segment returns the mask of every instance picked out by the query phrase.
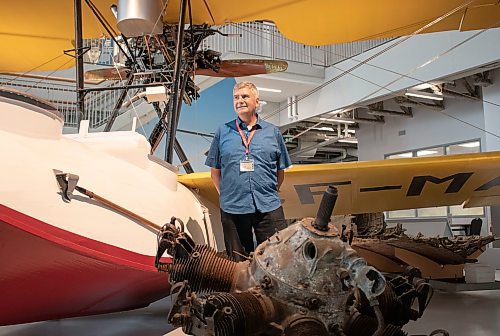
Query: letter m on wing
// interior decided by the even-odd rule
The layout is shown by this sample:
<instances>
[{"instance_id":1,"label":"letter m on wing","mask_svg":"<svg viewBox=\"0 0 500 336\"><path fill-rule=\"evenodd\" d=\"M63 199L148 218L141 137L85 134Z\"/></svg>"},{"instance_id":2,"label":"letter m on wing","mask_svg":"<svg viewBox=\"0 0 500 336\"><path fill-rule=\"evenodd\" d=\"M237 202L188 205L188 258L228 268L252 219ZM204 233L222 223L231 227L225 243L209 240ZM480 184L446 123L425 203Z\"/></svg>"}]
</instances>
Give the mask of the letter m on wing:
<instances>
[{"instance_id":1,"label":"letter m on wing","mask_svg":"<svg viewBox=\"0 0 500 336\"><path fill-rule=\"evenodd\" d=\"M430 175L422 176L417 176L413 177L412 181L408 189L406 196L417 196L421 195L423 189L426 183L429 182L436 184L441 184L450 181L445 193L455 193L461 190L461 189L473 173L469 172L470 173L459 173L442 178L438 178Z\"/></svg>"}]
</instances>

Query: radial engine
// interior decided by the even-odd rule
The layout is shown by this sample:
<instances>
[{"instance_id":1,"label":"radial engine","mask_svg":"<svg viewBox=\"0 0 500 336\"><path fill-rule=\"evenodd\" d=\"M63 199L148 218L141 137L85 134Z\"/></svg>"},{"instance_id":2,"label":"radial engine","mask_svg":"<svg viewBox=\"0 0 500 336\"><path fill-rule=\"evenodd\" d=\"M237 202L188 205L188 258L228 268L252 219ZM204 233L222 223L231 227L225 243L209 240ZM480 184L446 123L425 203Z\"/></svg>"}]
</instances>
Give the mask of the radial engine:
<instances>
[{"instance_id":1,"label":"radial engine","mask_svg":"<svg viewBox=\"0 0 500 336\"><path fill-rule=\"evenodd\" d=\"M254 335L270 336L327 335L358 336L390 336L407 335L401 328L411 319L415 320L421 316L433 291L425 281L400 276L387 280L379 271L372 267L351 248L342 234L329 222L337 196L335 188L329 187L324 195L316 218L306 218L278 232L257 247L255 253L245 262L236 262L205 245L195 245L191 239L175 227L175 218L159 234L157 261L157 269L169 272L174 304L168 316L168 321L175 326L181 326L184 332L191 335L239 336ZM160 257L166 251L174 257L172 264L161 264Z\"/></svg>"}]
</instances>

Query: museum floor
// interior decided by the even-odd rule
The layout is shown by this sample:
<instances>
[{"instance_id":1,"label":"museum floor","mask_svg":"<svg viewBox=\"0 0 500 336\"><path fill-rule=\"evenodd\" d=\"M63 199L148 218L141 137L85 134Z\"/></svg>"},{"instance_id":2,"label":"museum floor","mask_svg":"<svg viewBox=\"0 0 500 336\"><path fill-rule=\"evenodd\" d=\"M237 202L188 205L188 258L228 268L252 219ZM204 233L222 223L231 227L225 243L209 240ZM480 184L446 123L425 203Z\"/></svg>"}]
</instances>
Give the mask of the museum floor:
<instances>
[{"instance_id":1,"label":"museum floor","mask_svg":"<svg viewBox=\"0 0 500 336\"><path fill-rule=\"evenodd\" d=\"M435 329L444 329L450 332L450 336L496 336L500 334L500 290L493 290L489 291L477 291L453 293L448 293L437 291L423 317L417 321L408 323L404 329L409 335L427 335ZM165 298L143 309L126 312L79 318L34 323L12 326L0 327L0 336L64 336L68 335L75 336L93 335L100 336L162 336L173 329L166 323L166 314L170 305L170 298ZM500 271L496 271L496 279L500 281Z\"/></svg>"}]
</instances>

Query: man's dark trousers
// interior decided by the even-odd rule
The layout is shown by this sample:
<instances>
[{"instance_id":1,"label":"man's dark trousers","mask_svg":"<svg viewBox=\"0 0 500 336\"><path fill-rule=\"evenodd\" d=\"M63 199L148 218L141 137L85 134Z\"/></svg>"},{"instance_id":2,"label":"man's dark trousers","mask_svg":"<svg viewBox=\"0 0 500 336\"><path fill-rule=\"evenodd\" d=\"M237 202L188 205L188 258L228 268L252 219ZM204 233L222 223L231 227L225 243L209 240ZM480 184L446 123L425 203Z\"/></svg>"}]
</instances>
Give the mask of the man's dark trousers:
<instances>
[{"instance_id":1,"label":"man's dark trousers","mask_svg":"<svg viewBox=\"0 0 500 336\"><path fill-rule=\"evenodd\" d=\"M242 261L255 249L252 231L255 233L256 240L258 245L274 234L278 231L287 227L282 206L278 208L270 212L264 213L259 212L247 214L234 214L226 213L221 208L221 220L223 228L225 245L228 256L237 261Z\"/></svg>"}]
</instances>

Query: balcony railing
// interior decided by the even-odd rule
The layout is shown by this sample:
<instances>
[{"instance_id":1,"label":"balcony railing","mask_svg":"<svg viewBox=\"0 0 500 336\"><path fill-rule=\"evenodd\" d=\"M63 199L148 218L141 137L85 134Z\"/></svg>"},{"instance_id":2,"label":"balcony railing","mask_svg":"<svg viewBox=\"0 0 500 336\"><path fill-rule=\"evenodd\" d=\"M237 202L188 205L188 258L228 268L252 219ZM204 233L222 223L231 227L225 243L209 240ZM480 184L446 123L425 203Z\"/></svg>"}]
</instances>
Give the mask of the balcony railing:
<instances>
[{"instance_id":1,"label":"balcony railing","mask_svg":"<svg viewBox=\"0 0 500 336\"><path fill-rule=\"evenodd\" d=\"M63 114L66 127L77 127L78 120L75 87L68 84L61 84L51 81L47 81L33 80L21 78L13 78L12 76L0 75L0 86L7 86L36 95L47 100L56 106L59 111ZM105 124L112 113L118 99L122 90L105 91L90 92L85 95L85 108L90 124L90 128L97 128ZM119 112L121 114L126 112L133 107L131 105L125 108L121 108ZM132 97L137 93L138 89L129 90L129 96ZM109 83L108 86L113 86L115 83Z\"/></svg>"},{"instance_id":2,"label":"balcony railing","mask_svg":"<svg viewBox=\"0 0 500 336\"><path fill-rule=\"evenodd\" d=\"M209 37L204 42L203 47L218 51L224 53L232 53L248 55L273 59L278 59L327 67L341 61L364 52L381 44L385 43L391 39L383 39L354 42L323 46L309 46L292 41L286 38L278 31L277 27L273 24L262 22L250 22L252 23L229 24L218 28L221 32L232 35L228 37L217 34Z\"/></svg>"},{"instance_id":3,"label":"balcony railing","mask_svg":"<svg viewBox=\"0 0 500 336\"><path fill-rule=\"evenodd\" d=\"M364 52L386 42L391 39L382 39L345 43L323 46L311 46L297 43L286 38L282 35L274 24L263 22L244 23L232 24L216 27L220 32L232 35L228 37L217 34L209 37L202 43L202 48L215 50L223 53L234 53L270 59L277 59L326 67ZM85 57L87 62L112 65L113 61L114 44L111 39L84 40L86 46L90 48Z\"/></svg>"},{"instance_id":4,"label":"balcony railing","mask_svg":"<svg viewBox=\"0 0 500 336\"><path fill-rule=\"evenodd\" d=\"M89 122L91 128L97 128L106 124L112 114L117 101L121 94L121 90L111 90L113 91L88 92L85 97L84 103L85 109ZM64 115L65 121L65 126L70 127L77 127L78 120L77 107L76 101L56 100L51 100L52 103L56 105L59 111ZM119 115L124 113L133 108L132 104L124 108L120 108ZM128 91L128 97L133 97L138 91L138 89Z\"/></svg>"}]
</instances>

